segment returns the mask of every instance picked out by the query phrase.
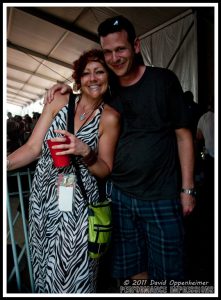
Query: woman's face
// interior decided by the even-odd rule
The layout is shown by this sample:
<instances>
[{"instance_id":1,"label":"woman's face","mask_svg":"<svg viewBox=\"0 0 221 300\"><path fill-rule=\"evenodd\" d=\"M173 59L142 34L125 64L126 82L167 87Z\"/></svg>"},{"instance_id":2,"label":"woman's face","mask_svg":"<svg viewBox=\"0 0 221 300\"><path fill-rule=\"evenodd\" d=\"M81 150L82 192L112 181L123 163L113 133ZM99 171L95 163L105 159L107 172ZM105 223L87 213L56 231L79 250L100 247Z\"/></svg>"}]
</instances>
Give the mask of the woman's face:
<instances>
[{"instance_id":1,"label":"woman's face","mask_svg":"<svg viewBox=\"0 0 221 300\"><path fill-rule=\"evenodd\" d=\"M81 79L81 86L82 94L88 95L90 97L95 99L99 98L103 98L102 97L107 90L108 86L108 74L106 70L103 65L99 62L91 61L86 66L82 74Z\"/></svg>"}]
</instances>

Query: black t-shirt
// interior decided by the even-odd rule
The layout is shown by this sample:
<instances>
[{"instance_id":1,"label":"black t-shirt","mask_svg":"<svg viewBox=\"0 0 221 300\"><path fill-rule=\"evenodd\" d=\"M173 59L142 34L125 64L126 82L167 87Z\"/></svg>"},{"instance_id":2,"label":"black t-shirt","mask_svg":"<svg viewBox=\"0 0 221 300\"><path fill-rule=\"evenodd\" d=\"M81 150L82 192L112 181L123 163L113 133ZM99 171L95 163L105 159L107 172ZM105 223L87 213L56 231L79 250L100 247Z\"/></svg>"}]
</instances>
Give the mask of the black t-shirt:
<instances>
[{"instance_id":1,"label":"black t-shirt","mask_svg":"<svg viewBox=\"0 0 221 300\"><path fill-rule=\"evenodd\" d=\"M118 92L118 97L115 98L111 104L114 107L121 113L122 123L122 130L118 144L111 178L114 184L121 190L127 194L139 199L148 200L154 200L173 199L178 197L178 174L179 166L177 152L177 146L175 134L175 128L188 127L188 117L186 113L186 107L183 100L183 92L180 84L175 74L171 71L166 69L153 67L146 67L145 72L139 82L131 86L125 87L121 87Z\"/></svg>"}]
</instances>

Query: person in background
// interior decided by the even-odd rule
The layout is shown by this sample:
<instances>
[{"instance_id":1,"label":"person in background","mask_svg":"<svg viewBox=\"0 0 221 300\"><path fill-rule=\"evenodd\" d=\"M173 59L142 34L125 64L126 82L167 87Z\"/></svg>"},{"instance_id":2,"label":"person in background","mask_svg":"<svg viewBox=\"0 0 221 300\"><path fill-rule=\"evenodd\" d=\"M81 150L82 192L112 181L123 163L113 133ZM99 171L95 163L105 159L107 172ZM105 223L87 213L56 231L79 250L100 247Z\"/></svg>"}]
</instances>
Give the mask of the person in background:
<instances>
[{"instance_id":1,"label":"person in background","mask_svg":"<svg viewBox=\"0 0 221 300\"><path fill-rule=\"evenodd\" d=\"M19 123L12 117L13 116L8 114L7 125L7 153L10 153L16 150L17 149L21 146L19 136Z\"/></svg>"},{"instance_id":2,"label":"person in background","mask_svg":"<svg viewBox=\"0 0 221 300\"><path fill-rule=\"evenodd\" d=\"M19 142L20 146L24 144L24 137L25 127L25 123L22 117L23 116L17 115L16 116L15 114L14 119L17 123L19 126L19 133L17 138Z\"/></svg>"},{"instance_id":3,"label":"person in background","mask_svg":"<svg viewBox=\"0 0 221 300\"><path fill-rule=\"evenodd\" d=\"M26 142L30 136L32 131L32 118L27 114L26 114L23 119L24 123L24 142Z\"/></svg>"},{"instance_id":4,"label":"person in background","mask_svg":"<svg viewBox=\"0 0 221 300\"><path fill-rule=\"evenodd\" d=\"M10 120L13 119L12 113L10 112L8 112L7 115L8 119L6 120Z\"/></svg>"},{"instance_id":5,"label":"person in background","mask_svg":"<svg viewBox=\"0 0 221 300\"><path fill-rule=\"evenodd\" d=\"M75 97L74 126L74 134L67 132L67 119L69 95L56 93L53 103L45 105L42 113L28 141L21 147L7 157L7 167L9 171L29 164L41 154L37 164L31 190L29 212L29 241L36 293L94 293L96 289L96 280L98 261L89 258L88 243L88 203L95 203L99 201L98 178L106 178L112 170L115 147L118 139L120 128L120 114L104 102L109 97L108 86L108 80L109 76L102 51L95 49L82 54L73 66L74 71L73 77L82 93ZM59 209L58 200L60 194L59 179L62 174L70 176L75 175L75 168L73 164L63 168L55 168L47 143L49 139L63 142L69 139L70 143L52 147L59 149L58 155L74 155L78 164L88 199L84 199L77 182L72 198L72 209L65 211Z\"/></svg>"},{"instance_id":6,"label":"person in background","mask_svg":"<svg viewBox=\"0 0 221 300\"><path fill-rule=\"evenodd\" d=\"M212 158L214 158L214 105L211 101L208 106L208 111L201 116L198 122L197 127L197 140L201 141L202 140L204 141L205 149L205 155L209 155Z\"/></svg>"},{"instance_id":7,"label":"person in background","mask_svg":"<svg viewBox=\"0 0 221 300\"><path fill-rule=\"evenodd\" d=\"M204 179L204 181L206 185L206 191L209 192L210 196L214 195L214 106L213 99L211 100L208 106L208 111L201 116L198 122L197 128L197 132L196 137L199 144L202 145L201 157L202 159L201 161L203 165Z\"/></svg>"},{"instance_id":8,"label":"person in background","mask_svg":"<svg viewBox=\"0 0 221 300\"><path fill-rule=\"evenodd\" d=\"M98 33L106 62L110 70L117 75L118 81L110 90L113 96L110 105L121 113L122 128L111 175L113 211L113 234L111 271L114 279L152 279L157 281L164 280L181 280L185 279L184 264L184 230L183 217L189 215L193 210L195 206L194 165L194 149L188 113L180 83L176 76L172 71L162 68L145 66L142 61L140 50L140 41L136 36L134 27L129 20L120 15L107 19L98 26ZM58 89L62 93L71 92L70 87L66 85L56 84L45 94L45 102L50 102L54 98L54 94Z\"/></svg>"},{"instance_id":9,"label":"person in background","mask_svg":"<svg viewBox=\"0 0 221 300\"><path fill-rule=\"evenodd\" d=\"M201 237L202 244L200 249L202 254L199 256L205 264L204 270L202 264L200 266L207 276L211 282L214 282L214 269L210 267L214 265L214 246L215 218L215 211L214 207L215 201L215 172L215 162L216 154L214 150L214 99L212 96L208 104L207 110L200 118L197 127L197 134L196 136L200 151L200 160L202 175L201 184L199 188L199 192L201 195L198 207L199 213L200 219L201 217L200 227L197 232ZM207 236L206 244L204 237Z\"/></svg>"},{"instance_id":10,"label":"person in background","mask_svg":"<svg viewBox=\"0 0 221 300\"><path fill-rule=\"evenodd\" d=\"M33 112L32 123L32 130L33 130L40 116L40 113L36 112Z\"/></svg>"}]
</instances>

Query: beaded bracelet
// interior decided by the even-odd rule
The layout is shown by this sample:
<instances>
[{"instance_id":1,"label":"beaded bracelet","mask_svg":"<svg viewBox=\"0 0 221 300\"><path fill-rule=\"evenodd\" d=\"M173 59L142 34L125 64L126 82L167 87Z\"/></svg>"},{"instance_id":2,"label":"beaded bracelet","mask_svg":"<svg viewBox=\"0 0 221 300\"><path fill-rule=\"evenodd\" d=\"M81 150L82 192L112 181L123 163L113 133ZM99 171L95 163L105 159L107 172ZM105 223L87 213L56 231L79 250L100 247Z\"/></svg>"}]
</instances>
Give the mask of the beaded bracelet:
<instances>
[{"instance_id":1,"label":"beaded bracelet","mask_svg":"<svg viewBox=\"0 0 221 300\"><path fill-rule=\"evenodd\" d=\"M88 166L90 166L94 164L97 160L97 155L93 150L89 150L91 151L84 157L83 158L84 163Z\"/></svg>"}]
</instances>

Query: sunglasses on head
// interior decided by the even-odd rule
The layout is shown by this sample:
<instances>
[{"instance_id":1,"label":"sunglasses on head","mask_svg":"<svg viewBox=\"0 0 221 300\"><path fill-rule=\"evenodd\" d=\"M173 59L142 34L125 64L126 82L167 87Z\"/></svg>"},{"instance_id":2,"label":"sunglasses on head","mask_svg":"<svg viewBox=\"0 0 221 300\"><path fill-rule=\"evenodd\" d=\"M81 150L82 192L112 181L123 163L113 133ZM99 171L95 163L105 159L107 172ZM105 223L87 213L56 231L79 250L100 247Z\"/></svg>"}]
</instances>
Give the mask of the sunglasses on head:
<instances>
[{"instance_id":1,"label":"sunglasses on head","mask_svg":"<svg viewBox=\"0 0 221 300\"><path fill-rule=\"evenodd\" d=\"M99 37L100 36L105 36L110 33L118 32L119 31L124 30L129 34L135 37L136 36L134 28L131 22L122 16L116 16L118 17L109 18L107 19L99 25L98 30Z\"/></svg>"}]
</instances>

